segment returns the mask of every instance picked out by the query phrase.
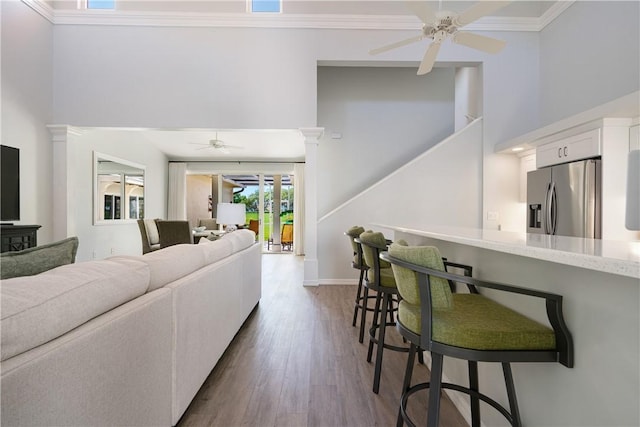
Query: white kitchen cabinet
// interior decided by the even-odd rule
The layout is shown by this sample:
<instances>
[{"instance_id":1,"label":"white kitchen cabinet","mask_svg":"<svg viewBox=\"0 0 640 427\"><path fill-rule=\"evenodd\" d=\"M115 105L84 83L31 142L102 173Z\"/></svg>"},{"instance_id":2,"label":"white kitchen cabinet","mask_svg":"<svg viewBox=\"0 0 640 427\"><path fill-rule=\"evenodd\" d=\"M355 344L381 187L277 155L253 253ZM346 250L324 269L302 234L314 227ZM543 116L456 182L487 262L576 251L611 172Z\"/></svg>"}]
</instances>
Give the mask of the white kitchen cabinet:
<instances>
[{"instance_id":1,"label":"white kitchen cabinet","mask_svg":"<svg viewBox=\"0 0 640 427\"><path fill-rule=\"evenodd\" d=\"M594 129L590 131L538 146L536 150L536 167L539 168L547 166L601 156L602 155L601 134L601 129Z\"/></svg>"}]
</instances>

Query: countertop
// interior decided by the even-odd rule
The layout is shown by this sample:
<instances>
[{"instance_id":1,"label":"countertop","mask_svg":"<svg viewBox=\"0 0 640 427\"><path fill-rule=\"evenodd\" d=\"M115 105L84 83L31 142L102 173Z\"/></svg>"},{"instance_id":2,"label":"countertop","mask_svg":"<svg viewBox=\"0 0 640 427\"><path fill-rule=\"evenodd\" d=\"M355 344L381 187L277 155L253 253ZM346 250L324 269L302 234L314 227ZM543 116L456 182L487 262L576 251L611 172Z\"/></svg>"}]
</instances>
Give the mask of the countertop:
<instances>
[{"instance_id":1,"label":"countertop","mask_svg":"<svg viewBox=\"0 0 640 427\"><path fill-rule=\"evenodd\" d=\"M445 227L412 228L398 225L384 224L373 224L374 226L440 240L532 258L640 279L640 241L631 242L544 235L471 228Z\"/></svg>"}]
</instances>

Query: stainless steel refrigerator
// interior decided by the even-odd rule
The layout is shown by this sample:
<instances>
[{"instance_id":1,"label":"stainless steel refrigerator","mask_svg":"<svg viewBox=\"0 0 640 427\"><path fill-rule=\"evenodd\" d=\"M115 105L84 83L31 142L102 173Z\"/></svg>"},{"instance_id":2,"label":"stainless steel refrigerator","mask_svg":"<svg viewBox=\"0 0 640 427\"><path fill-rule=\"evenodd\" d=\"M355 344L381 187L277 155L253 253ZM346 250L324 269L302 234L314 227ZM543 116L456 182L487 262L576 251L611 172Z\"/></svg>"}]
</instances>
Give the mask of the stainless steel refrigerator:
<instances>
[{"instance_id":1,"label":"stainless steel refrigerator","mask_svg":"<svg viewBox=\"0 0 640 427\"><path fill-rule=\"evenodd\" d=\"M546 234L591 238L601 238L601 159L589 159L574 162L551 166L532 171L527 174L527 233Z\"/></svg>"}]
</instances>

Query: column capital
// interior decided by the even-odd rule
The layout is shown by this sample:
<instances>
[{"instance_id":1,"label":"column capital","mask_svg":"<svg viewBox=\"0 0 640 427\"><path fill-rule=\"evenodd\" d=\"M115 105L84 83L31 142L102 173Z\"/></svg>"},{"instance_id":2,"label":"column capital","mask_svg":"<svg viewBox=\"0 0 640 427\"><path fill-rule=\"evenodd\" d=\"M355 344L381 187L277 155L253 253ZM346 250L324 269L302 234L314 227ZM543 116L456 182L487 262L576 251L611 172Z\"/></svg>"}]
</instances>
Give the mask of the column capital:
<instances>
[{"instance_id":1,"label":"column capital","mask_svg":"<svg viewBox=\"0 0 640 427\"><path fill-rule=\"evenodd\" d=\"M324 132L324 128L318 127L314 127L316 128L299 128L299 130L305 138L306 142L315 142L317 143L319 139L323 134Z\"/></svg>"},{"instance_id":2,"label":"column capital","mask_svg":"<svg viewBox=\"0 0 640 427\"><path fill-rule=\"evenodd\" d=\"M82 135L82 130L78 127L67 125L46 125L47 129L51 132L53 142L66 141L69 135L79 136Z\"/></svg>"}]
</instances>

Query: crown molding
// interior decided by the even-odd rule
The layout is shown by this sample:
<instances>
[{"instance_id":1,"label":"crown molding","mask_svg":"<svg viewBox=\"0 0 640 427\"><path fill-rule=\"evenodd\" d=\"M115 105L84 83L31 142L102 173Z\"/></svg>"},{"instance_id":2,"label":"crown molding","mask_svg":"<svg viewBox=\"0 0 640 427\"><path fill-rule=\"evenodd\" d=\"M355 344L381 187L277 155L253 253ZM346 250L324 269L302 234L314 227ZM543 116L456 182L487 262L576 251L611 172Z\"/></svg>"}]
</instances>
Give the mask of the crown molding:
<instances>
[{"instance_id":1,"label":"crown molding","mask_svg":"<svg viewBox=\"0 0 640 427\"><path fill-rule=\"evenodd\" d=\"M23 3L30 7L46 19L52 23L55 23L54 9L53 9L46 3L42 0L22 0Z\"/></svg>"},{"instance_id":2,"label":"crown molding","mask_svg":"<svg viewBox=\"0 0 640 427\"><path fill-rule=\"evenodd\" d=\"M563 0L561 1L556 1L539 19L540 25L539 32L552 22L575 2L577 0Z\"/></svg>"},{"instance_id":3,"label":"crown molding","mask_svg":"<svg viewBox=\"0 0 640 427\"><path fill-rule=\"evenodd\" d=\"M416 17L409 15L345 15L323 14L312 15L290 14L269 14L259 15L246 13L222 14L152 12L97 10L55 10L42 0L21 0L55 25L94 25L127 26L187 27L267 28L334 29L359 30L420 30L422 25ZM557 1L540 17L488 17L482 18L464 27L465 30L476 31L540 31L570 6L575 0Z\"/></svg>"}]
</instances>

